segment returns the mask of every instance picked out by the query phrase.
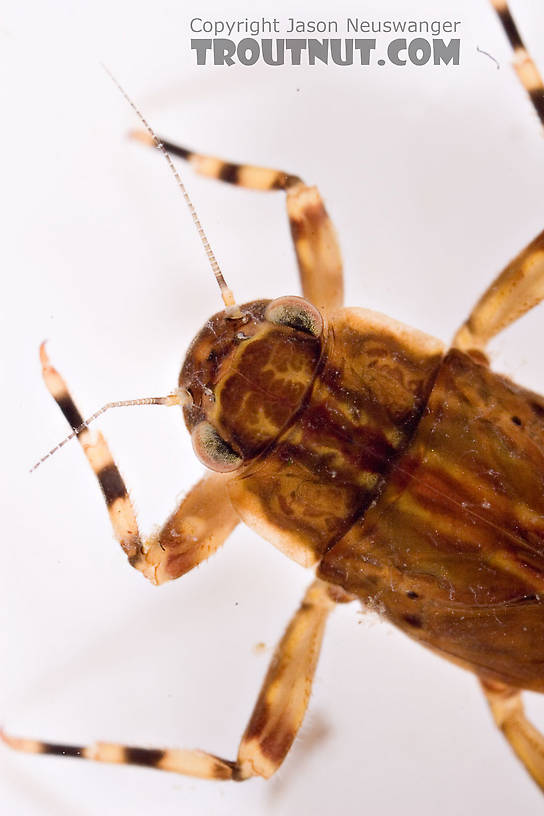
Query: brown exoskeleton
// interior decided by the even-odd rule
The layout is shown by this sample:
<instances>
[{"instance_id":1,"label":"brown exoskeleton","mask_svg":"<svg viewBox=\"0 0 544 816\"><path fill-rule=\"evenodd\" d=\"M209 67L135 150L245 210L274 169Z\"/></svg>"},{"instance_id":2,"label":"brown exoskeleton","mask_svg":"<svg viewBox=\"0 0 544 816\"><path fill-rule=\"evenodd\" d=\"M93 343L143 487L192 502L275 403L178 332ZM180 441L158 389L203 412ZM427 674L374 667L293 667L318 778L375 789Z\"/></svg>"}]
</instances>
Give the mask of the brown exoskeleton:
<instances>
[{"instance_id":1,"label":"brown exoskeleton","mask_svg":"<svg viewBox=\"0 0 544 816\"><path fill-rule=\"evenodd\" d=\"M478 674L499 726L540 785L544 785L543 739L524 720L519 689L543 690L542 667L543 418L544 400L489 371L484 352L487 341L543 298L542 235L517 257L488 290L458 333L448 354L440 343L373 313L341 308L341 262L333 230L317 190L286 174L232 165L180 150L198 170L243 186L285 190L306 300L261 301L235 308L212 317L194 342L180 376L180 396L198 455L214 471L195 487L156 538L142 542L124 484L102 437L93 442L86 429L78 435L104 492L116 534L134 566L157 584L180 576L218 549L240 518L305 566L317 565L317 577L279 647L234 763L193 751L155 751L100 744L92 748L61 746L5 737L13 747L46 753L62 753L109 761L138 763L206 777L243 779L255 774L269 776L282 763L304 715L325 620L334 603L356 598L383 609L385 616L409 635ZM504 3L495 3L518 55L520 75L542 117L542 84L523 48ZM43 353L45 381L75 429L82 424L65 385Z\"/></svg>"}]
</instances>

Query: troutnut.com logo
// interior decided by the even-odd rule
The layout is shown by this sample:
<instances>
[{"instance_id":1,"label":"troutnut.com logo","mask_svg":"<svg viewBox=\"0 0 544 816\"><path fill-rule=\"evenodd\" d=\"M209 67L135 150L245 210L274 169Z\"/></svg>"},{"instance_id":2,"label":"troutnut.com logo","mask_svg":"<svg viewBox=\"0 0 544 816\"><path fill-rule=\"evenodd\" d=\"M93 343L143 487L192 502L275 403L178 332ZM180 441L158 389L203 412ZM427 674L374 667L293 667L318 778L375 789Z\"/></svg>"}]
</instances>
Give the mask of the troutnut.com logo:
<instances>
[{"instance_id":1,"label":"troutnut.com logo","mask_svg":"<svg viewBox=\"0 0 544 816\"><path fill-rule=\"evenodd\" d=\"M191 34L213 35L191 39L191 49L195 52L197 65L211 65L230 66L237 64L248 66L261 62L271 66L328 64L369 66L391 64L396 66L413 65L458 65L460 56L460 39L454 36L446 38L440 35L457 34L461 22L448 20L366 20L350 16L342 20L302 20L291 17L283 21L277 18L230 20L213 20L196 17L190 21ZM283 33L288 35L307 34L338 34L339 32L357 35L368 34L381 36L362 37L358 36L311 38L293 36L271 37L266 35ZM402 35L385 40L384 34Z\"/></svg>"}]
</instances>

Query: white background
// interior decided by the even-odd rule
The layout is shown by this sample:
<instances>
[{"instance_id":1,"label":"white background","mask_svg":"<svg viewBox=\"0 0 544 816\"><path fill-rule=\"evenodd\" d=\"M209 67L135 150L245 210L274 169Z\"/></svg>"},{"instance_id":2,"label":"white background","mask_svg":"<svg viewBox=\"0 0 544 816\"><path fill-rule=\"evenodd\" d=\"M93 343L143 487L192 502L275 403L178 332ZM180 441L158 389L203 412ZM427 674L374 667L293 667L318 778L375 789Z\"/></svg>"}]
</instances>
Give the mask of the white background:
<instances>
[{"instance_id":1,"label":"white background","mask_svg":"<svg viewBox=\"0 0 544 816\"><path fill-rule=\"evenodd\" d=\"M380 310L447 341L497 271L542 228L544 146L538 122L509 65L510 53L504 36L486 0L287 3L219 3L30 0L5 4L0 22L2 239L3 525L0 595L2 601L0 719L11 732L76 743L101 739L153 746L200 747L233 759L270 653L311 577L245 528L238 528L218 555L178 582L156 590L129 568L114 541L98 489L77 445L72 443L30 477L27 468L68 431L41 382L36 349L48 337L49 350L87 415L107 401L166 393L173 388L191 336L222 305L191 220L161 158L124 138L137 121L98 63L107 63L161 134L206 152L285 169L319 185L340 233L345 260L347 303ZM338 609L328 629L308 716L293 750L274 780L236 784L205 782L144 770L0 752L0 813L105 816L112 814L328 814L332 812L455 816L460 813L541 814L543 799L495 731L475 679L351 607ZM461 19L461 67L196 68L189 44L191 16L222 17L269 16ZM202 179L181 168L224 272L239 301L297 293L298 287L282 194L251 193ZM128 482L145 532L163 519L200 473L177 409L137 408L113 412L101 422ZM493 342L494 366L535 389L543 390L541 308ZM531 48L544 68L544 11L538 0L515 0L511 4ZM543 700L526 694L530 713L544 727ZM493 54L500 66L476 51L477 46ZM261 641L268 645L263 655L253 649Z\"/></svg>"}]
</instances>

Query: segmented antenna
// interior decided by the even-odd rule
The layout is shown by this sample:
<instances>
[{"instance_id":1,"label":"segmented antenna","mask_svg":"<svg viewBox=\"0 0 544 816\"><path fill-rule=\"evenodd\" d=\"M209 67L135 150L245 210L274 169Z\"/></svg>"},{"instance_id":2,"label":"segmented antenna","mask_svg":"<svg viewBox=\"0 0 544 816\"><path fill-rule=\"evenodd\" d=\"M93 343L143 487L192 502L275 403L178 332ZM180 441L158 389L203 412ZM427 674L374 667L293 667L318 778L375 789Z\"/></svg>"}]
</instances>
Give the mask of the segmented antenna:
<instances>
[{"instance_id":1,"label":"segmented antenna","mask_svg":"<svg viewBox=\"0 0 544 816\"><path fill-rule=\"evenodd\" d=\"M59 450L72 439L76 437L83 431L87 429L89 425L108 410L117 407L123 407L140 405L162 405L166 406L183 405L192 402L189 395L179 391L164 397L152 397L129 400L110 402L105 405L85 420L30 468L29 473L33 473L39 466Z\"/></svg>"},{"instance_id":2,"label":"segmented antenna","mask_svg":"<svg viewBox=\"0 0 544 816\"><path fill-rule=\"evenodd\" d=\"M169 154L139 109L109 69L104 63L102 66L113 82L137 115L152 140L153 144L159 149L165 158L172 173L180 189L188 207L219 287L227 313L231 317L239 317L239 310L232 292L225 280L197 214L196 210L189 196L185 186Z\"/></svg>"}]
</instances>

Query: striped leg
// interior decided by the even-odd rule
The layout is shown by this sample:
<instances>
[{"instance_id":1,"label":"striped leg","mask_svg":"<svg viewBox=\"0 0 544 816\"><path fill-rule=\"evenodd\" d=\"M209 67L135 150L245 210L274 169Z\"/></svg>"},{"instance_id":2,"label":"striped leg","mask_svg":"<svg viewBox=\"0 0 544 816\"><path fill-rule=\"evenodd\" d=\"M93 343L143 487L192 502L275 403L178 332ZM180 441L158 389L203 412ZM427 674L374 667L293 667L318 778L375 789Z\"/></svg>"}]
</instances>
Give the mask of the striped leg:
<instances>
[{"instance_id":1,"label":"striped leg","mask_svg":"<svg viewBox=\"0 0 544 816\"><path fill-rule=\"evenodd\" d=\"M209 474L198 483L176 509L159 533L144 541L141 538L135 513L126 486L102 434L92 432L85 428L78 433L78 440L102 490L115 536L128 558L130 564L144 574L152 583L157 584L179 577L207 558L222 545L239 520L232 507L226 491L225 478L222 474ZM43 343L40 356L45 384L73 429L81 427L83 419L71 396L64 380L50 362Z\"/></svg>"},{"instance_id":2,"label":"striped leg","mask_svg":"<svg viewBox=\"0 0 544 816\"><path fill-rule=\"evenodd\" d=\"M520 690L482 681L482 687L490 707L495 722L510 744L515 753L538 785L544 792L544 737L527 719L524 712Z\"/></svg>"},{"instance_id":3,"label":"striped leg","mask_svg":"<svg viewBox=\"0 0 544 816\"><path fill-rule=\"evenodd\" d=\"M331 310L340 307L343 302L343 279L341 255L336 232L317 188L306 186L299 177L276 170L243 164L234 164L215 157L203 155L161 139L162 143L168 152L188 161L197 173L249 189L265 191L284 190L287 196L287 211L298 263L303 293L305 297L317 306ZM131 136L153 147L153 141L146 131L134 131Z\"/></svg>"},{"instance_id":4,"label":"striped leg","mask_svg":"<svg viewBox=\"0 0 544 816\"><path fill-rule=\"evenodd\" d=\"M314 674L327 618L335 603L349 601L351 597L317 579L309 588L299 609L291 621L275 652L251 717L240 744L237 760L233 762L199 750L155 749L131 747L108 743L98 743L87 747L47 743L31 739L15 737L0 732L5 743L14 749L31 753L62 755L113 763L142 765L200 778L242 781L256 775L268 778L277 770L285 758L300 727L308 704Z\"/></svg>"},{"instance_id":5,"label":"striped leg","mask_svg":"<svg viewBox=\"0 0 544 816\"><path fill-rule=\"evenodd\" d=\"M544 85L540 74L534 62L527 51L514 20L509 9L506 0L490 0L498 15L510 43L514 51L514 67L523 86L526 90L540 119L544 126Z\"/></svg>"},{"instance_id":6,"label":"striped leg","mask_svg":"<svg viewBox=\"0 0 544 816\"><path fill-rule=\"evenodd\" d=\"M544 232L542 232L503 270L482 296L468 318L455 335L453 345L464 351L483 350L491 338L504 329L544 299Z\"/></svg>"},{"instance_id":7,"label":"striped leg","mask_svg":"<svg viewBox=\"0 0 544 816\"><path fill-rule=\"evenodd\" d=\"M504 269L481 297L469 317L454 336L453 345L464 351L478 350L483 351L489 340L544 299L544 232L542 232ZM514 52L514 67L522 84L527 91L540 120L544 125L544 85L538 69L528 53L509 9L506 0L491 0Z\"/></svg>"}]
</instances>

